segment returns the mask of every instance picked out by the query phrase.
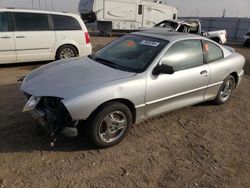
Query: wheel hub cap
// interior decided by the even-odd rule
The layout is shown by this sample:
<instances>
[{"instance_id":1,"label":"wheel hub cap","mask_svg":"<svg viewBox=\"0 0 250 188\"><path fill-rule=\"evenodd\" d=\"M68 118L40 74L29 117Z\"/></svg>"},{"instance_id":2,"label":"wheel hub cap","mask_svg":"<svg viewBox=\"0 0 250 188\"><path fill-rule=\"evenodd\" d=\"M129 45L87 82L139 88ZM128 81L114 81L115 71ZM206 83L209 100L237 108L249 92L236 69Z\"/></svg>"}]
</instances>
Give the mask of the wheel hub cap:
<instances>
[{"instance_id":1,"label":"wheel hub cap","mask_svg":"<svg viewBox=\"0 0 250 188\"><path fill-rule=\"evenodd\" d=\"M61 60L62 59L66 59L70 58L75 57L75 54L73 50L69 48L64 48L66 49L63 49L60 55Z\"/></svg>"},{"instance_id":2,"label":"wheel hub cap","mask_svg":"<svg viewBox=\"0 0 250 188\"><path fill-rule=\"evenodd\" d=\"M126 116L123 112L119 111L115 111L107 115L101 122L98 133L102 141L109 143L113 142L121 138L125 132L127 128L128 124L127 125L127 120Z\"/></svg>"}]
</instances>

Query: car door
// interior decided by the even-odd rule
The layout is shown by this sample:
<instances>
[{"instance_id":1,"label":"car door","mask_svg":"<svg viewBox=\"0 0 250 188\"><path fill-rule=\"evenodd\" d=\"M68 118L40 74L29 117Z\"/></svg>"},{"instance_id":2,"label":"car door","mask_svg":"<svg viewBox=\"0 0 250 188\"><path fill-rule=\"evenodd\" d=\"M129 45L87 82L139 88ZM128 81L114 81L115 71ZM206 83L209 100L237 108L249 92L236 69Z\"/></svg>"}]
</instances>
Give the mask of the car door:
<instances>
[{"instance_id":1,"label":"car door","mask_svg":"<svg viewBox=\"0 0 250 188\"><path fill-rule=\"evenodd\" d=\"M16 12L13 13L15 25L15 30L14 34L16 47L17 59L18 62L32 61L49 60L53 58L52 56L51 49L55 42L55 32L50 29L47 14L33 13Z\"/></svg>"},{"instance_id":2,"label":"car door","mask_svg":"<svg viewBox=\"0 0 250 188\"><path fill-rule=\"evenodd\" d=\"M208 65L204 63L204 57L202 41L200 40L183 40L175 43L167 50L165 54L159 63L164 64L174 67L175 73L170 75L166 74L162 74L155 76L150 72L147 79L146 98L146 116L148 117L172 110L187 106L204 101L204 97L208 83L210 73Z\"/></svg>"},{"instance_id":3,"label":"car door","mask_svg":"<svg viewBox=\"0 0 250 188\"><path fill-rule=\"evenodd\" d=\"M14 39L13 34L11 27L11 23L9 23L8 18L8 13L4 12L0 12L0 64L7 63L11 63L16 61L16 56Z\"/></svg>"},{"instance_id":4,"label":"car door","mask_svg":"<svg viewBox=\"0 0 250 188\"><path fill-rule=\"evenodd\" d=\"M210 69L211 73L210 79L208 85L207 92L206 90L205 100L210 100L214 99L217 95L220 88L222 84L224 79L231 73L235 71L231 65L231 64L226 63L222 62L224 61L224 54L220 46L216 43L205 40L203 41L204 45L204 49L206 56L206 60Z\"/></svg>"}]
</instances>

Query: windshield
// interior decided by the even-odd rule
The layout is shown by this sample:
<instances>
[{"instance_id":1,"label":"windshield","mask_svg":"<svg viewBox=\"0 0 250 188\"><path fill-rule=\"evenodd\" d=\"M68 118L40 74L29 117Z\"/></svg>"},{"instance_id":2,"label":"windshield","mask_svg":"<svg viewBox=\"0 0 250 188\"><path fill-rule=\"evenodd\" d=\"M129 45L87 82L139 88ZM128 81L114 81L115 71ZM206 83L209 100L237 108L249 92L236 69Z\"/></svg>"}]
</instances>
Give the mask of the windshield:
<instances>
[{"instance_id":1,"label":"windshield","mask_svg":"<svg viewBox=\"0 0 250 188\"><path fill-rule=\"evenodd\" d=\"M178 27L178 23L170 21L163 21L155 25L155 27L162 27L173 28L175 31Z\"/></svg>"},{"instance_id":2,"label":"windshield","mask_svg":"<svg viewBox=\"0 0 250 188\"><path fill-rule=\"evenodd\" d=\"M168 41L148 37L133 35L127 35L120 38L109 44L102 49L96 53L88 57L98 62L111 67L117 69L130 72L134 72L139 73L145 71L146 69L151 63L159 53L168 43Z\"/></svg>"}]
</instances>

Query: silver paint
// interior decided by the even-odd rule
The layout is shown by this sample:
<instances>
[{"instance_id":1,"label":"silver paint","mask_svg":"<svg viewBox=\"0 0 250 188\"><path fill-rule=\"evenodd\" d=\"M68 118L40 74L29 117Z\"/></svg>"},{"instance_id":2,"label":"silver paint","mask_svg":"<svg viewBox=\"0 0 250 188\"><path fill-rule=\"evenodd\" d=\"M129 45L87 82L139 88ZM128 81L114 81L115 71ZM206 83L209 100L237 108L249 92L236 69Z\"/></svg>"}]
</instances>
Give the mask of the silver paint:
<instances>
[{"instance_id":1,"label":"silver paint","mask_svg":"<svg viewBox=\"0 0 250 188\"><path fill-rule=\"evenodd\" d=\"M200 36L175 33L168 33L160 31L155 33L143 32L133 33L136 35L148 36L167 40L170 42L155 59L145 72L137 74L118 70L100 64L88 58L58 61L41 67L27 75L21 87L21 90L34 96L41 97L49 96L62 98L63 103L69 112L73 120L83 120L88 118L92 112L102 104L108 101L121 99L129 101L133 104L136 110L136 123L153 116L166 112L208 100L213 100L217 95L219 89L225 78L232 73L236 73L239 77L238 86L244 74L243 68L245 63L244 57L237 53L229 50L222 46L220 46L224 53L225 58L215 62L196 67L178 71L171 75L166 75L152 76L153 69L159 64L162 57L171 45L178 41L189 39L210 40ZM205 74L200 73L205 70Z\"/></svg>"}]
</instances>

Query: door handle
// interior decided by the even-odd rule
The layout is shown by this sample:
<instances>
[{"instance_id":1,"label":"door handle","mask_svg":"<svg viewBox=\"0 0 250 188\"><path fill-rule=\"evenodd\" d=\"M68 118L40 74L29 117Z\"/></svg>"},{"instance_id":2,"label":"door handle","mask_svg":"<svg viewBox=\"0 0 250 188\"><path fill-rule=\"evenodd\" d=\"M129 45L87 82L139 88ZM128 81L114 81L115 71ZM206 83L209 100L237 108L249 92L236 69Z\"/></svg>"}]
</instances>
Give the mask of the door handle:
<instances>
[{"instance_id":1,"label":"door handle","mask_svg":"<svg viewBox=\"0 0 250 188\"><path fill-rule=\"evenodd\" d=\"M16 36L16 38L27 38L24 36Z\"/></svg>"},{"instance_id":2,"label":"door handle","mask_svg":"<svg viewBox=\"0 0 250 188\"><path fill-rule=\"evenodd\" d=\"M202 75L207 74L209 72L206 70L204 70L199 73Z\"/></svg>"},{"instance_id":3,"label":"door handle","mask_svg":"<svg viewBox=\"0 0 250 188\"><path fill-rule=\"evenodd\" d=\"M8 36L2 36L1 39L10 39L12 37Z\"/></svg>"}]
</instances>

